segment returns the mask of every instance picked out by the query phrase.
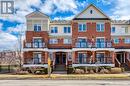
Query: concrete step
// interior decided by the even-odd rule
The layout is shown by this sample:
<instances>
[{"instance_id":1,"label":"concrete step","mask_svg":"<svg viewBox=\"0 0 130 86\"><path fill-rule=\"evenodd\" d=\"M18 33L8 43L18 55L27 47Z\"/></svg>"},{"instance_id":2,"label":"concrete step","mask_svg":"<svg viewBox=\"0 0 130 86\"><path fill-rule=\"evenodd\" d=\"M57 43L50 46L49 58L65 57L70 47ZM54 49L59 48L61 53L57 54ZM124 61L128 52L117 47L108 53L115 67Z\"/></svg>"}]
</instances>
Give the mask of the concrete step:
<instances>
[{"instance_id":1,"label":"concrete step","mask_svg":"<svg viewBox=\"0 0 130 86\"><path fill-rule=\"evenodd\" d=\"M65 65L56 65L54 70L57 71L62 71L66 70L65 67Z\"/></svg>"},{"instance_id":2,"label":"concrete step","mask_svg":"<svg viewBox=\"0 0 130 86\"><path fill-rule=\"evenodd\" d=\"M53 71L52 74L67 74L67 71Z\"/></svg>"}]
</instances>

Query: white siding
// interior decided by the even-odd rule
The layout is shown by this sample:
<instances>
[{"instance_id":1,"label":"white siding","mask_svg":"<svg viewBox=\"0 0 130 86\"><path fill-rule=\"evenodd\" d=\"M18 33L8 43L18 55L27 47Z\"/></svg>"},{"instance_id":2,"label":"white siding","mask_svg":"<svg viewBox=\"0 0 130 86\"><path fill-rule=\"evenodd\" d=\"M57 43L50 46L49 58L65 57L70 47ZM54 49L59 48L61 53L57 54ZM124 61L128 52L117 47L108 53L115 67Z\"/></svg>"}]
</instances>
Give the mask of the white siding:
<instances>
[{"instance_id":1,"label":"white siding","mask_svg":"<svg viewBox=\"0 0 130 86\"><path fill-rule=\"evenodd\" d=\"M64 35L71 36L72 34L72 30L71 25L64 25L60 24L62 25L50 25L49 31L49 35L54 35L59 36ZM51 33L51 27L57 27L58 29L58 33ZM71 29L71 33L64 33L64 27L70 27Z\"/></svg>"},{"instance_id":2,"label":"white siding","mask_svg":"<svg viewBox=\"0 0 130 86\"><path fill-rule=\"evenodd\" d=\"M111 35L114 36L125 36L130 35L130 25L111 25L111 29L113 27L115 27L115 33L112 33L111 31ZM128 27L128 33L125 33L125 28L123 27Z\"/></svg>"},{"instance_id":3,"label":"white siding","mask_svg":"<svg viewBox=\"0 0 130 86\"><path fill-rule=\"evenodd\" d=\"M90 6L90 7L78 16L77 18L108 18L104 15L94 7L92 6ZM94 11L93 12L91 15L90 10Z\"/></svg>"}]
</instances>

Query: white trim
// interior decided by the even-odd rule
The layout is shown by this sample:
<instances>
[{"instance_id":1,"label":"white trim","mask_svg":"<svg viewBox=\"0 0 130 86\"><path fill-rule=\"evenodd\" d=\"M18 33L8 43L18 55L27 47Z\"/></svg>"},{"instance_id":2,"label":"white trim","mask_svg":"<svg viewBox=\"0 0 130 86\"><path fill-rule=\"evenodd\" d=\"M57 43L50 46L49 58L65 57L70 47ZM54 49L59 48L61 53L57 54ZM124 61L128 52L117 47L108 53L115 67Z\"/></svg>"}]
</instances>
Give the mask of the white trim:
<instances>
[{"instance_id":1,"label":"white trim","mask_svg":"<svg viewBox=\"0 0 130 86\"><path fill-rule=\"evenodd\" d=\"M49 49L46 51L51 52L72 52L72 49Z\"/></svg>"},{"instance_id":2,"label":"white trim","mask_svg":"<svg viewBox=\"0 0 130 86\"><path fill-rule=\"evenodd\" d=\"M42 37L32 37L35 38L44 38Z\"/></svg>"},{"instance_id":3,"label":"white trim","mask_svg":"<svg viewBox=\"0 0 130 86\"><path fill-rule=\"evenodd\" d=\"M130 49L115 49L115 52L122 52L120 51L130 52Z\"/></svg>"},{"instance_id":4,"label":"white trim","mask_svg":"<svg viewBox=\"0 0 130 86\"><path fill-rule=\"evenodd\" d=\"M78 37L80 40L80 38L87 39L87 37Z\"/></svg>"},{"instance_id":5,"label":"white trim","mask_svg":"<svg viewBox=\"0 0 130 86\"><path fill-rule=\"evenodd\" d=\"M23 67L43 67L48 68L48 64L24 64Z\"/></svg>"},{"instance_id":6,"label":"white trim","mask_svg":"<svg viewBox=\"0 0 130 86\"><path fill-rule=\"evenodd\" d=\"M104 38L105 40L105 37L96 37L96 39L99 38Z\"/></svg>"},{"instance_id":7,"label":"white trim","mask_svg":"<svg viewBox=\"0 0 130 86\"><path fill-rule=\"evenodd\" d=\"M23 48L23 51L47 51L49 49L47 48Z\"/></svg>"},{"instance_id":8,"label":"white trim","mask_svg":"<svg viewBox=\"0 0 130 86\"><path fill-rule=\"evenodd\" d=\"M82 50L86 51L84 50L89 51L100 51L103 50L101 51L105 50L110 51L114 51L116 49L114 48L73 48L72 51L78 51Z\"/></svg>"},{"instance_id":9,"label":"white trim","mask_svg":"<svg viewBox=\"0 0 130 86\"><path fill-rule=\"evenodd\" d=\"M72 67L85 66L96 66L94 67L101 66L108 66L115 67L115 64L72 64Z\"/></svg>"}]
</instances>

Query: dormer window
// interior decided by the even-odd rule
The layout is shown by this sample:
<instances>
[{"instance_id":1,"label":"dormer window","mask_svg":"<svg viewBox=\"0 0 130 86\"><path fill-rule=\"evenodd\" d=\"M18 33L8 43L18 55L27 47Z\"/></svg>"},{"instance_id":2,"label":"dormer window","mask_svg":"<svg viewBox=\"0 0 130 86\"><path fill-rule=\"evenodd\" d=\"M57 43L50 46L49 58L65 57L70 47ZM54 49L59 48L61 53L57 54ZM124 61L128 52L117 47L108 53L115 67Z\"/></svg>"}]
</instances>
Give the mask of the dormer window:
<instances>
[{"instance_id":1,"label":"dormer window","mask_svg":"<svg viewBox=\"0 0 130 86\"><path fill-rule=\"evenodd\" d=\"M93 12L93 10L90 10L90 14L94 13Z\"/></svg>"}]
</instances>

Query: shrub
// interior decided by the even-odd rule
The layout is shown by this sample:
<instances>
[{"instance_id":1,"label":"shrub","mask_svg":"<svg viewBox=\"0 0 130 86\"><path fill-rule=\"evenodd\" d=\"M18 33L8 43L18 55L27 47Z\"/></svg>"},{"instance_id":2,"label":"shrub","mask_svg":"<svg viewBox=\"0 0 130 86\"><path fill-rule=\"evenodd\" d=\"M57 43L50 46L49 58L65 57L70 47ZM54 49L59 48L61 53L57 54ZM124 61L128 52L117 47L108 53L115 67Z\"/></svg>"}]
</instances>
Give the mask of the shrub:
<instances>
[{"instance_id":1,"label":"shrub","mask_svg":"<svg viewBox=\"0 0 130 86\"><path fill-rule=\"evenodd\" d=\"M67 70L67 74L71 74L74 73L74 68L72 67L68 67Z\"/></svg>"},{"instance_id":2,"label":"shrub","mask_svg":"<svg viewBox=\"0 0 130 86\"><path fill-rule=\"evenodd\" d=\"M94 74L95 73L93 69L92 68L89 72L90 74Z\"/></svg>"},{"instance_id":3,"label":"shrub","mask_svg":"<svg viewBox=\"0 0 130 86\"><path fill-rule=\"evenodd\" d=\"M101 69L100 72L102 74L109 74L111 72L107 69Z\"/></svg>"},{"instance_id":4,"label":"shrub","mask_svg":"<svg viewBox=\"0 0 130 86\"><path fill-rule=\"evenodd\" d=\"M75 73L78 74L84 74L85 73L83 69L75 69Z\"/></svg>"},{"instance_id":5,"label":"shrub","mask_svg":"<svg viewBox=\"0 0 130 86\"><path fill-rule=\"evenodd\" d=\"M122 69L120 68L111 68L111 73L114 74L122 73Z\"/></svg>"}]
</instances>

